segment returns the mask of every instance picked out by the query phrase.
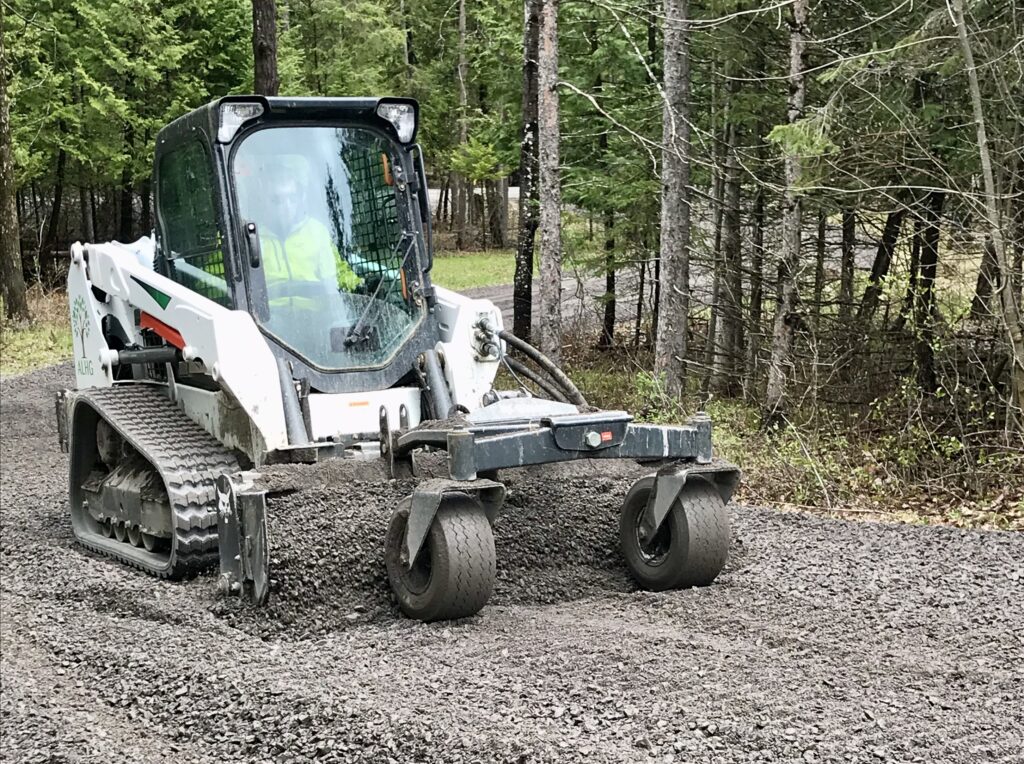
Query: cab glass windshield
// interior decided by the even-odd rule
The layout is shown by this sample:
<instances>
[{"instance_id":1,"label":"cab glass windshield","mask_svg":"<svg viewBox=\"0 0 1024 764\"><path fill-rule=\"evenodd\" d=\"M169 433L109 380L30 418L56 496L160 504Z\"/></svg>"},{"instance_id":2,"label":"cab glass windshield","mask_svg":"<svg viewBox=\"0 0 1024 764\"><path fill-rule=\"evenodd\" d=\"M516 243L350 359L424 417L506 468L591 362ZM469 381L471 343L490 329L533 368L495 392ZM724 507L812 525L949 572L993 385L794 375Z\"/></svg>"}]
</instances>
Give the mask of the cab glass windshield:
<instances>
[{"instance_id":1,"label":"cab glass windshield","mask_svg":"<svg viewBox=\"0 0 1024 764\"><path fill-rule=\"evenodd\" d=\"M351 127L286 127L264 128L243 139L233 156L232 171L239 209L245 225L254 223L261 261L250 272L255 315L266 330L313 365L325 369L342 370L383 365L411 334L423 314L410 289L417 274L417 239L404 225L400 205L405 203L395 183L400 171L389 142L370 130Z\"/></svg>"}]
</instances>

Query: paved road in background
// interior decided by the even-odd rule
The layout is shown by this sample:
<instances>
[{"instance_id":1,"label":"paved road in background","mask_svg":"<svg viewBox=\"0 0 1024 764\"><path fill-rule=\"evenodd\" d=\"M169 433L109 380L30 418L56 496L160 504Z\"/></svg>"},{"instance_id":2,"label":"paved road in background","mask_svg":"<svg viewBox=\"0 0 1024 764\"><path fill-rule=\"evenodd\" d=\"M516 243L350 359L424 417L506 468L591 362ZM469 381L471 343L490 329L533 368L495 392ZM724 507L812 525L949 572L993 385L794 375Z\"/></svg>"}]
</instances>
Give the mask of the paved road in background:
<instances>
[{"instance_id":1,"label":"paved road in background","mask_svg":"<svg viewBox=\"0 0 1024 764\"><path fill-rule=\"evenodd\" d=\"M588 324L596 324L601 308L597 301L605 292L604 278L588 278L580 281L572 277L562 280L562 302L563 320L580 317ZM463 294L474 298L490 300L501 310L505 327L512 328L514 315L513 284L504 284L463 290ZM534 286L533 319L538 321L538 285L535 279ZM628 298L631 304L635 301L635 289Z\"/></svg>"}]
</instances>

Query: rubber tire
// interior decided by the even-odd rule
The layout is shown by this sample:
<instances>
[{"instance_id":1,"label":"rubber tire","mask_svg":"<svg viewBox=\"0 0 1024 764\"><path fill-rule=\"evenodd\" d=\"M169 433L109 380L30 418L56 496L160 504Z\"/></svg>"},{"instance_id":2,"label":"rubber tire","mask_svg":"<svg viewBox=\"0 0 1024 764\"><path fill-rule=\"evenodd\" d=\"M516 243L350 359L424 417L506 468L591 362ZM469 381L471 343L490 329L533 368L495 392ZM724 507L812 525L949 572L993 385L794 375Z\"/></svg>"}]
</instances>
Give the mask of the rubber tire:
<instances>
[{"instance_id":1,"label":"rubber tire","mask_svg":"<svg viewBox=\"0 0 1024 764\"><path fill-rule=\"evenodd\" d=\"M730 541L728 514L718 490L706 480L696 478L686 483L662 524L669 534L668 550L662 560L656 563L647 560L641 552L637 534L639 519L646 505L650 489L631 491L632 502L628 496L622 507L620 518L620 543L622 552L631 575L641 587L653 591L660 591L710 585L718 575L727 560ZM653 488L653 478L643 478L648 481Z\"/></svg>"},{"instance_id":2,"label":"rubber tire","mask_svg":"<svg viewBox=\"0 0 1024 764\"><path fill-rule=\"evenodd\" d=\"M445 494L419 554L429 554L431 568L429 580L424 591L418 592L409 584L408 571L401 561L411 500L405 499L391 517L385 540L385 563L390 584L400 608L406 616L425 622L456 619L474 615L486 604L492 594L496 573L496 555L492 528L480 504L467 494Z\"/></svg>"}]
</instances>

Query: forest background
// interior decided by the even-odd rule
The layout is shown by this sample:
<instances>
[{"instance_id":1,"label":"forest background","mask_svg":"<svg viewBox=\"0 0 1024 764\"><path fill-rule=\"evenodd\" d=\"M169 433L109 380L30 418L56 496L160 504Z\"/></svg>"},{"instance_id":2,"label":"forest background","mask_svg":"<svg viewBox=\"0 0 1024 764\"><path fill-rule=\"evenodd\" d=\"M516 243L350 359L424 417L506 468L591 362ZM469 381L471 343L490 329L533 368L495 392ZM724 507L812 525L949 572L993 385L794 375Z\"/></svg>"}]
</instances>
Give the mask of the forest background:
<instances>
[{"instance_id":1,"label":"forest background","mask_svg":"<svg viewBox=\"0 0 1024 764\"><path fill-rule=\"evenodd\" d=\"M439 271L480 273L481 284L515 282L515 329L560 359L594 403L665 422L702 408L715 417L717 448L746 469L743 500L862 517L1024 528L1024 325L1020 316L1024 243L1024 5L1016 0L719 1L512 0L223 0L1 0L0 248L4 373L67 354L66 306L60 293L70 241L131 240L152 230L151 173L155 134L169 120L220 95L253 91L255 65L272 53L279 93L293 95L411 95L422 102L421 132L434 198ZM580 311L568 311L552 286L560 273L580 283ZM271 52L255 19L269 8Z\"/></svg>"}]
</instances>

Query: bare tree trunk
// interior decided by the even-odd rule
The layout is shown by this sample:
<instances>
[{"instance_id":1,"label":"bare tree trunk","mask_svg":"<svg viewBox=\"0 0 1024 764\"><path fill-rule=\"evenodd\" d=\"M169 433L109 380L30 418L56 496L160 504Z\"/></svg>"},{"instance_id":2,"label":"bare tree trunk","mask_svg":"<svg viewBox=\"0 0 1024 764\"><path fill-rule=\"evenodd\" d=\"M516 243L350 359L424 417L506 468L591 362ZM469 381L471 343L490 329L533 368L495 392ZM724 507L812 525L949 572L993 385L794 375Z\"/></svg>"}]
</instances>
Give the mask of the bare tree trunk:
<instances>
[{"instance_id":1,"label":"bare tree trunk","mask_svg":"<svg viewBox=\"0 0 1024 764\"><path fill-rule=\"evenodd\" d=\"M522 67L522 118L519 175L519 223L513 293L513 318L514 334L524 339L530 340L532 328L532 289L535 241L538 224L538 154L538 90L539 0L524 0L523 62Z\"/></svg>"},{"instance_id":2,"label":"bare tree trunk","mask_svg":"<svg viewBox=\"0 0 1024 764\"><path fill-rule=\"evenodd\" d=\"M989 240L983 248L983 252L970 312L971 319L979 319L992 314L989 304L999 278L997 261L994 248Z\"/></svg>"},{"instance_id":3,"label":"bare tree trunk","mask_svg":"<svg viewBox=\"0 0 1024 764\"><path fill-rule=\"evenodd\" d=\"M92 232L92 240L96 241L101 237L96 223L97 219L97 205L94 187L90 186L89 191L90 221L90 228Z\"/></svg>"},{"instance_id":4,"label":"bare tree trunk","mask_svg":"<svg viewBox=\"0 0 1024 764\"><path fill-rule=\"evenodd\" d=\"M456 233L456 249L460 250L464 247L466 234L468 205L465 184L464 180L460 174L453 172L452 179L452 189L453 195L451 227Z\"/></svg>"},{"instance_id":5,"label":"bare tree trunk","mask_svg":"<svg viewBox=\"0 0 1024 764\"><path fill-rule=\"evenodd\" d=\"M1012 357L1011 371L1012 403L1016 408L1017 427L1024 430L1024 416L1020 415L1024 407L1024 335L1015 293L1012 287L1012 273L999 220L998 203L987 136L977 71L968 37L964 13L964 0L953 0L953 10L965 64L977 133L977 140L985 191L985 209L990 238L994 249L1001 276L999 280L999 296L1002 309L1002 317Z\"/></svg>"},{"instance_id":6,"label":"bare tree trunk","mask_svg":"<svg viewBox=\"0 0 1024 764\"><path fill-rule=\"evenodd\" d=\"M1014 268L1013 266L1015 289L1019 305L1024 299L1024 209L1024 205L1019 205L1017 213L1017 218L1016 237L1014 245L1015 253Z\"/></svg>"},{"instance_id":7,"label":"bare tree trunk","mask_svg":"<svg viewBox=\"0 0 1024 764\"><path fill-rule=\"evenodd\" d=\"M62 147L58 153L55 177L54 196L44 242L38 254L40 280L46 288L56 286L56 263L55 254L59 246L59 225L61 221L67 156L65 151Z\"/></svg>"},{"instance_id":8,"label":"bare tree trunk","mask_svg":"<svg viewBox=\"0 0 1024 764\"><path fill-rule=\"evenodd\" d=\"M910 315L915 307L918 294L919 278L921 262L921 242L923 235L923 222L919 216L915 221L911 247L911 253L907 288L901 309L895 325L897 331L902 330L909 314Z\"/></svg>"},{"instance_id":9,"label":"bare tree trunk","mask_svg":"<svg viewBox=\"0 0 1024 764\"><path fill-rule=\"evenodd\" d=\"M639 348L640 339L642 324L643 308L646 286L646 274L648 267L648 261L644 260L639 263L638 274L638 292L635 315L634 333L633 348Z\"/></svg>"},{"instance_id":10,"label":"bare tree trunk","mask_svg":"<svg viewBox=\"0 0 1024 764\"><path fill-rule=\"evenodd\" d=\"M613 210L604 211L603 217L605 240L604 246L605 252L605 263L606 287L602 328L598 343L598 348L607 349L612 347L614 343L614 332L616 320L616 268L614 251L616 246L614 230L615 218Z\"/></svg>"},{"instance_id":11,"label":"bare tree trunk","mask_svg":"<svg viewBox=\"0 0 1024 764\"><path fill-rule=\"evenodd\" d=\"M813 325L816 332L819 325L822 309L823 295L825 276L825 259L827 244L826 238L827 232L827 216L824 209L818 209L815 268L815 276L813 292L814 316Z\"/></svg>"},{"instance_id":12,"label":"bare tree trunk","mask_svg":"<svg viewBox=\"0 0 1024 764\"><path fill-rule=\"evenodd\" d=\"M541 242L540 261L539 341L540 349L556 363L560 362L562 327L561 302L561 242L560 141L558 79L558 0L541 0L538 65L539 79L538 113L539 141L540 219Z\"/></svg>"},{"instance_id":13,"label":"bare tree trunk","mask_svg":"<svg viewBox=\"0 0 1024 764\"><path fill-rule=\"evenodd\" d=\"M496 248L504 248L506 241L506 233L501 211L502 205L507 193L502 189L506 179L499 178L485 182L487 208L487 221L491 239L491 244Z\"/></svg>"},{"instance_id":14,"label":"bare tree trunk","mask_svg":"<svg viewBox=\"0 0 1024 764\"><path fill-rule=\"evenodd\" d=\"M467 120L468 98L468 65L466 51L467 19L466 0L458 0L458 62L457 75L459 91L459 144L464 147L468 140L468 124ZM468 222L472 214L473 195L471 183L459 174L457 183L455 217L456 239L456 249L461 250L468 245Z\"/></svg>"},{"instance_id":15,"label":"bare tree trunk","mask_svg":"<svg viewBox=\"0 0 1024 764\"><path fill-rule=\"evenodd\" d=\"M141 217L140 221L141 231L141 235L149 236L153 229L151 202L151 179L147 177L141 181L139 192L141 200Z\"/></svg>"},{"instance_id":16,"label":"bare tree trunk","mask_svg":"<svg viewBox=\"0 0 1024 764\"><path fill-rule=\"evenodd\" d=\"M839 307L839 318L841 323L845 323L849 319L853 303L853 290L855 266L856 228L856 214L854 210L847 208L842 211L841 273L840 278Z\"/></svg>"},{"instance_id":17,"label":"bare tree trunk","mask_svg":"<svg viewBox=\"0 0 1024 764\"><path fill-rule=\"evenodd\" d=\"M503 177L494 181L494 195L492 215L492 236L494 245L498 248L505 248L508 243L508 177Z\"/></svg>"},{"instance_id":18,"label":"bare tree trunk","mask_svg":"<svg viewBox=\"0 0 1024 764\"><path fill-rule=\"evenodd\" d=\"M1008 246L1013 254L1012 278L1013 290L1016 296L1018 307L1024 302L1024 200L1024 156L1018 150L1014 156L1010 181L1007 186L1009 190L1006 201L1007 210L1005 214L1006 228L1010 232ZM1024 145L1024 125L1018 120L1015 132L1014 145L1019 146Z\"/></svg>"},{"instance_id":19,"label":"bare tree trunk","mask_svg":"<svg viewBox=\"0 0 1024 764\"><path fill-rule=\"evenodd\" d=\"M857 313L857 322L866 329L866 324L872 320L878 305L882 290L883 282L888 273L899 236L906 208L901 207L890 212L887 216L881 239L879 242L869 279L869 284L865 291Z\"/></svg>"},{"instance_id":20,"label":"bare tree trunk","mask_svg":"<svg viewBox=\"0 0 1024 764\"><path fill-rule=\"evenodd\" d=\"M13 158L9 105L7 94L7 78L8 66L5 43L6 12L0 5L0 294L3 298L5 315L10 319L21 320L29 318L20 244L20 229L15 191L15 174Z\"/></svg>"},{"instance_id":21,"label":"bare tree trunk","mask_svg":"<svg viewBox=\"0 0 1024 764\"><path fill-rule=\"evenodd\" d=\"M412 48L412 33L408 23L405 4L405 0L399 0L399 15L403 32L403 56L406 84L411 84L414 76Z\"/></svg>"},{"instance_id":22,"label":"bare tree trunk","mask_svg":"<svg viewBox=\"0 0 1024 764\"><path fill-rule=\"evenodd\" d=\"M439 190L438 199L438 204L435 213L435 224L439 229L446 218L447 204L450 186L450 174L445 177Z\"/></svg>"},{"instance_id":23,"label":"bare tree trunk","mask_svg":"<svg viewBox=\"0 0 1024 764\"><path fill-rule=\"evenodd\" d=\"M84 184L79 187L79 206L81 221L81 234L84 242L95 242L95 235L92 216L89 201L89 191Z\"/></svg>"},{"instance_id":24,"label":"bare tree trunk","mask_svg":"<svg viewBox=\"0 0 1024 764\"><path fill-rule=\"evenodd\" d=\"M647 0L645 7L647 11L647 51L652 79L659 80L664 78L661 57L663 53L658 43L658 25L659 9L663 0ZM644 253L648 257L653 253L654 266L652 312L651 325L649 338L653 339L652 345L656 344L658 329L658 315L660 308L660 236L657 230L648 230L649 236L645 238ZM636 322L636 330L634 346L638 347L641 328L644 303L646 297L644 289L650 260L648 258L641 266L639 274L639 287Z\"/></svg>"},{"instance_id":25,"label":"bare tree trunk","mask_svg":"<svg viewBox=\"0 0 1024 764\"><path fill-rule=\"evenodd\" d=\"M277 66L276 13L276 0L252 0L253 12L253 34L252 41L254 61L254 89L256 93L269 96L277 96L280 85Z\"/></svg>"},{"instance_id":26,"label":"bare tree trunk","mask_svg":"<svg viewBox=\"0 0 1024 764\"><path fill-rule=\"evenodd\" d=\"M753 219L749 314L749 340L747 349L744 394L748 400L756 397L758 365L762 332L764 245L764 186L758 185L754 201L752 215Z\"/></svg>"},{"instance_id":27,"label":"bare tree trunk","mask_svg":"<svg viewBox=\"0 0 1024 764\"><path fill-rule=\"evenodd\" d=\"M719 339L719 324L721 319L720 299L723 269L722 258L722 240L724 173L718 170L721 164L720 158L714 156L713 161L714 165L711 194L713 210L712 228L714 232L712 252L712 286L708 309L708 321L703 352L700 395L705 396L710 392L713 378L716 372L715 364Z\"/></svg>"},{"instance_id":28,"label":"bare tree trunk","mask_svg":"<svg viewBox=\"0 0 1024 764\"><path fill-rule=\"evenodd\" d=\"M133 219L134 195L133 182L130 164L126 164L121 173L120 200L120 222L118 239L126 243L133 240ZM126 141L126 147L130 157L133 147L133 142L129 130L129 135Z\"/></svg>"},{"instance_id":29,"label":"bare tree trunk","mask_svg":"<svg viewBox=\"0 0 1024 764\"><path fill-rule=\"evenodd\" d=\"M689 189L690 175L690 142L689 109L690 83L688 24L688 0L664 0L664 80L661 229L659 282L665 287L660 294L657 331L655 339L655 373L664 380L666 394L679 398L684 394L687 374L688 338L690 232L691 217Z\"/></svg>"},{"instance_id":30,"label":"bare tree trunk","mask_svg":"<svg viewBox=\"0 0 1024 764\"><path fill-rule=\"evenodd\" d=\"M723 181L723 201L721 259L722 270L719 309L719 329L712 389L719 395L733 396L738 392L737 387L739 380L738 368L742 362L743 328L742 301L743 284L740 209L741 186L740 167L736 152L738 143L738 126L730 123L726 151L725 167Z\"/></svg>"},{"instance_id":31,"label":"bare tree trunk","mask_svg":"<svg viewBox=\"0 0 1024 764\"><path fill-rule=\"evenodd\" d=\"M915 308L915 320L917 327L915 346L918 382L922 391L930 393L936 391L937 384L935 371L933 343L935 324L934 288L938 260L940 236L940 221L945 195L943 191L933 191L928 194L924 215L920 228L920 275Z\"/></svg>"},{"instance_id":32,"label":"bare tree trunk","mask_svg":"<svg viewBox=\"0 0 1024 764\"><path fill-rule=\"evenodd\" d=\"M783 200L783 235L780 271L782 290L774 322L765 404L762 416L762 425L767 428L777 424L785 418L785 397L795 331L800 321L797 311L798 293L798 271L800 263L802 203L796 189L801 169L800 156L788 153L785 158L785 190ZM793 0L790 10L790 56L788 122L791 126L803 117L805 103L805 89L804 64L807 9L806 0Z\"/></svg>"}]
</instances>

